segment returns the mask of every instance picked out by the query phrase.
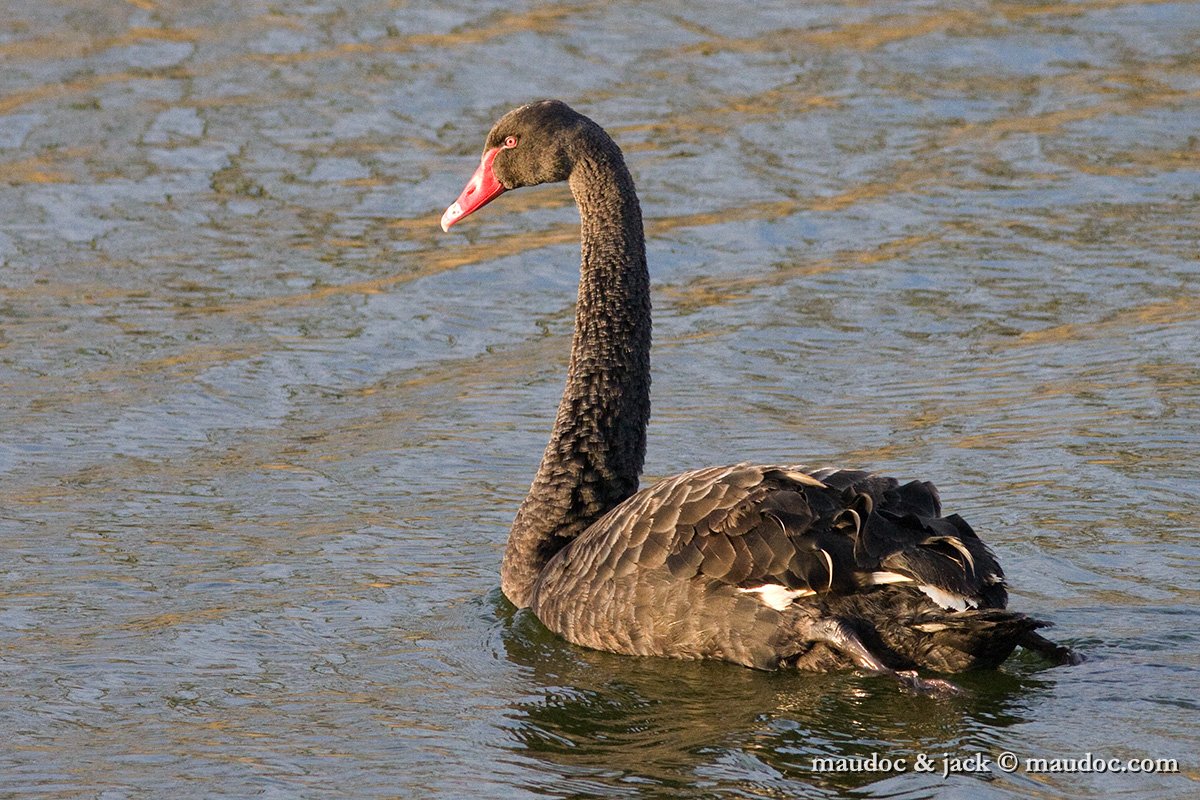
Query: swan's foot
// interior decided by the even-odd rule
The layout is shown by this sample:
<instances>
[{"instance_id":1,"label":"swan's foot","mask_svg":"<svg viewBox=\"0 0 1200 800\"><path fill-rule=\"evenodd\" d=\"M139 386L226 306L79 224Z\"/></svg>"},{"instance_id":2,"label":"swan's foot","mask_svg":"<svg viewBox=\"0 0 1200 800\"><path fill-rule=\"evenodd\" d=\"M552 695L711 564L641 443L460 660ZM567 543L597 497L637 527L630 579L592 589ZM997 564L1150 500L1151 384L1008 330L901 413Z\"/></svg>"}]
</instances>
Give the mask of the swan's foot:
<instances>
[{"instance_id":1,"label":"swan's foot","mask_svg":"<svg viewBox=\"0 0 1200 800\"><path fill-rule=\"evenodd\" d=\"M914 669L905 671L898 671L894 673L904 686L917 693L938 697L949 697L961 694L963 690L954 684L943 679L933 678L921 678Z\"/></svg>"},{"instance_id":2,"label":"swan's foot","mask_svg":"<svg viewBox=\"0 0 1200 800\"><path fill-rule=\"evenodd\" d=\"M809 632L809 639L825 643L846 655L862 668L878 674L891 676L899 681L902 686L921 694L939 697L946 697L958 694L963 691L950 682L940 679L926 679L919 677L915 670L897 671L887 666L865 646L852 629L839 620L825 619L816 623Z\"/></svg>"},{"instance_id":3,"label":"swan's foot","mask_svg":"<svg viewBox=\"0 0 1200 800\"><path fill-rule=\"evenodd\" d=\"M1035 632L1031 631L1022 635L1019 644L1024 648L1036 652L1057 665L1064 666L1075 666L1081 664L1085 660L1083 656L1070 648L1053 642Z\"/></svg>"}]
</instances>

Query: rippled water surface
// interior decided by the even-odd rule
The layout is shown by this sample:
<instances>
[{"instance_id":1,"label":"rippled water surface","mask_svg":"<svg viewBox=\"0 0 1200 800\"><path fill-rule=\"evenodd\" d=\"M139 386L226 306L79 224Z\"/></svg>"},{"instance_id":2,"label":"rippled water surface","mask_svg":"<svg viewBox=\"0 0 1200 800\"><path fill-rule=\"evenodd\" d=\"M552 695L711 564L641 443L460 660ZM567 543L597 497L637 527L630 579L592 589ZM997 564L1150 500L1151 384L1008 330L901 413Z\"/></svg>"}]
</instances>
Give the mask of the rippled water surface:
<instances>
[{"instance_id":1,"label":"rippled water surface","mask_svg":"<svg viewBox=\"0 0 1200 800\"><path fill-rule=\"evenodd\" d=\"M0 21L0 787L3 797L499 797L1183 797L1200 795L1198 568L1200 513L1200 4L1189 2L754 3L209 2L10 0ZM647 475L742 459L859 465L932 480L997 550L1012 580L1014 605L1056 622L1054 635L1089 655L1086 665L1058 670L1020 654L996 672L962 676L963 696L936 701L862 674L760 674L732 666L618 658L566 646L504 601L495 587L507 526L541 455L565 369L578 260L577 217L563 186L513 192L445 235L436 220L472 171L489 124L512 104L556 95L608 126L629 157L646 213L655 307L654 396ZM813 757L942 757L1006 752L1025 758L1177 758L1179 773L1150 775L814 771Z\"/></svg>"}]
</instances>

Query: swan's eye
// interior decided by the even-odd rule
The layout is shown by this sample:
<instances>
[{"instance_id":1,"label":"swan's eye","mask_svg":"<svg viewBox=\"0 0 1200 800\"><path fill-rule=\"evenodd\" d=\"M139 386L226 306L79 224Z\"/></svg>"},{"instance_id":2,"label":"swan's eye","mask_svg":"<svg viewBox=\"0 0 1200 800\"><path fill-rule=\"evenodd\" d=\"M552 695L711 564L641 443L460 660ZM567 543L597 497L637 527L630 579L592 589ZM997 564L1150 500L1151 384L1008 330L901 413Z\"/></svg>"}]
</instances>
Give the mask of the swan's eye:
<instances>
[{"instance_id":1,"label":"swan's eye","mask_svg":"<svg viewBox=\"0 0 1200 800\"><path fill-rule=\"evenodd\" d=\"M518 138L514 136L507 136L504 142L504 148L515 148L518 144Z\"/></svg>"}]
</instances>

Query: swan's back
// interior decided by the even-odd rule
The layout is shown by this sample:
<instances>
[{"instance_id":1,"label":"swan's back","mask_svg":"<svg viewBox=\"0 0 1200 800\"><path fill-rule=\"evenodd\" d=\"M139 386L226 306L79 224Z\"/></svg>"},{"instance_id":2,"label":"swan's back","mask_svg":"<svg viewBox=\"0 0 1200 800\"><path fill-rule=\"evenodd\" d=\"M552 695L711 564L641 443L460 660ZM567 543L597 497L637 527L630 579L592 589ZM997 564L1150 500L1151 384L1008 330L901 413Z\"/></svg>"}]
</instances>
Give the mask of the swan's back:
<instances>
[{"instance_id":1,"label":"swan's back","mask_svg":"<svg viewBox=\"0 0 1200 800\"><path fill-rule=\"evenodd\" d=\"M948 618L960 629L969 619L990 625L1020 616L1007 613L1003 574L991 551L957 515L942 517L937 491L930 483L906 483L862 471L742 464L684 472L640 491L602 517L548 562L534 589L530 607L547 626L577 644L628 654L721 659L770 670L788 662L822 669L837 666L815 647L808 629L822 619L848 616L874 640L898 638L888 649L897 652L893 662L923 661L921 641L950 630ZM1014 639L989 656L986 661L1002 661L1016 644Z\"/></svg>"}]
</instances>

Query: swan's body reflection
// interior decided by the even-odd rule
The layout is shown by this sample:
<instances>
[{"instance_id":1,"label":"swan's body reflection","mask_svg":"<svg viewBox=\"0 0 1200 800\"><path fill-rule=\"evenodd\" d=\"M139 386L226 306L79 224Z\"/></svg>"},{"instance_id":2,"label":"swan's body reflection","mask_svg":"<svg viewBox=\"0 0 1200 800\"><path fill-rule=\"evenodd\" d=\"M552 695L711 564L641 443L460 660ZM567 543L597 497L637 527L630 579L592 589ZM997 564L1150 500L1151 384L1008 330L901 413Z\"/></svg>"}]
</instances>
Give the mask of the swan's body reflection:
<instances>
[{"instance_id":1,"label":"swan's body reflection","mask_svg":"<svg viewBox=\"0 0 1200 800\"><path fill-rule=\"evenodd\" d=\"M534 759L564 780L555 791L597 792L622 794L646 783L656 786L655 796L691 796L709 780L743 787L747 796L810 796L821 789L837 792L896 777L897 771L814 771L814 758L905 758L910 766L918 752L940 760L942 754L994 753L1004 748L995 732L1027 720L1046 683L1036 675L1043 665L1034 659L1014 659L1006 669L959 675L963 693L945 699L898 692L889 680L859 673L813 674L790 672L764 673L717 662L685 662L654 658L631 658L575 647L552 634L527 610L518 611L496 590L484 601L495 653L521 668L530 696L511 705L509 730L515 756ZM904 780L942 784L941 772L916 774L908 767Z\"/></svg>"}]
</instances>

